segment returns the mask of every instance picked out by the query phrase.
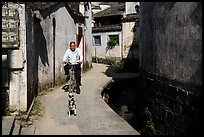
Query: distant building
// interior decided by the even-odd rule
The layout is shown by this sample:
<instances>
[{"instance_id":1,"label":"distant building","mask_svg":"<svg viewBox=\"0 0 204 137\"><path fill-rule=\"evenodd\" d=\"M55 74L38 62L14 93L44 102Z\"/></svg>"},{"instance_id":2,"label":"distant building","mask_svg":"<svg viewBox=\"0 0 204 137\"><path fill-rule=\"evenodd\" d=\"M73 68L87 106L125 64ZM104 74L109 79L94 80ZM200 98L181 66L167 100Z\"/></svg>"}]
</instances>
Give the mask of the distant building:
<instances>
[{"instance_id":1,"label":"distant building","mask_svg":"<svg viewBox=\"0 0 204 137\"><path fill-rule=\"evenodd\" d=\"M107 58L113 58L120 59L128 57L128 54L131 46L135 45L137 43L133 42L138 38L136 36L134 37L136 29L135 29L139 24L139 13L136 13L135 6L139 3L137 2L100 2L102 3L93 4L92 8L94 24L92 29L93 31L93 47L92 54L94 57Z\"/></svg>"}]
</instances>

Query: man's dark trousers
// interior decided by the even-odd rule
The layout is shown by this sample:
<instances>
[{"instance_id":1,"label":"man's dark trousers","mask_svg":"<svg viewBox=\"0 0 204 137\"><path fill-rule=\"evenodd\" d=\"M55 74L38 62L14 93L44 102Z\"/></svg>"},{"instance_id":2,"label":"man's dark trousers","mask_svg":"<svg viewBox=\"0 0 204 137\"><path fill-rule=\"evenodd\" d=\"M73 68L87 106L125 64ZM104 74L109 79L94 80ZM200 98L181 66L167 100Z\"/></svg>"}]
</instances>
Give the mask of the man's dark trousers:
<instances>
[{"instance_id":1,"label":"man's dark trousers","mask_svg":"<svg viewBox=\"0 0 204 137\"><path fill-rule=\"evenodd\" d=\"M81 85L81 65L80 64L76 64L75 66L74 64L75 77L76 81L76 85L79 86ZM69 73L69 69L71 69L71 66L68 64L67 63L64 67L65 75L67 75L67 82L70 78Z\"/></svg>"}]
</instances>

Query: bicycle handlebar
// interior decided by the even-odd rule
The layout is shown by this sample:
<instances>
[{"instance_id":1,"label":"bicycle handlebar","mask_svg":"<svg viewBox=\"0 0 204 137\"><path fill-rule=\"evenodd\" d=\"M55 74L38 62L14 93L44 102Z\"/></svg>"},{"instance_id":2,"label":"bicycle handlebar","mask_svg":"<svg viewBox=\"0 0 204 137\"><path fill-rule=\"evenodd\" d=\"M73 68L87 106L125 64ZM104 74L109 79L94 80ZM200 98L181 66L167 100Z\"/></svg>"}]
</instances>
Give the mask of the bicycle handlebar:
<instances>
[{"instance_id":1,"label":"bicycle handlebar","mask_svg":"<svg viewBox=\"0 0 204 137\"><path fill-rule=\"evenodd\" d=\"M69 62L64 63L67 64L71 66L74 66ZM79 63L77 62L77 64L81 64Z\"/></svg>"},{"instance_id":2,"label":"bicycle handlebar","mask_svg":"<svg viewBox=\"0 0 204 137\"><path fill-rule=\"evenodd\" d=\"M66 62L65 64L72 65L70 62Z\"/></svg>"}]
</instances>

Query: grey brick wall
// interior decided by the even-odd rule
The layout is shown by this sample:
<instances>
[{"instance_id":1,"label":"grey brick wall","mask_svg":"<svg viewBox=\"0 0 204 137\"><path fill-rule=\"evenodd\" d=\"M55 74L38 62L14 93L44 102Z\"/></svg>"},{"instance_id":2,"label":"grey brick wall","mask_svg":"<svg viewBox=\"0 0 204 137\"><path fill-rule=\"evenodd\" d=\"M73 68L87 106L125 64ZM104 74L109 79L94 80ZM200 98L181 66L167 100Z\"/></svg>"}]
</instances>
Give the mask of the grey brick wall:
<instances>
[{"instance_id":1,"label":"grey brick wall","mask_svg":"<svg viewBox=\"0 0 204 137\"><path fill-rule=\"evenodd\" d=\"M170 79L157 75L153 74L143 70L142 72L142 76L141 80L143 85L142 90L144 93L146 100L146 102L149 107L153 117L153 121L155 125L156 134L169 135L175 135L186 134L190 135L197 134L201 134L202 128L203 123L202 122L203 107L202 102L202 95L201 97L202 90L202 86L196 86L192 84L188 84L173 80L168 80Z\"/></svg>"},{"instance_id":2,"label":"grey brick wall","mask_svg":"<svg viewBox=\"0 0 204 137\"><path fill-rule=\"evenodd\" d=\"M140 61L141 61L140 65L142 88L143 91L151 112L153 116L153 120L155 124L156 134L185 134L189 135L202 134L202 103L202 28L202 2L141 2L141 18L140 22L141 38L141 43L140 52L141 56Z\"/></svg>"}]
</instances>

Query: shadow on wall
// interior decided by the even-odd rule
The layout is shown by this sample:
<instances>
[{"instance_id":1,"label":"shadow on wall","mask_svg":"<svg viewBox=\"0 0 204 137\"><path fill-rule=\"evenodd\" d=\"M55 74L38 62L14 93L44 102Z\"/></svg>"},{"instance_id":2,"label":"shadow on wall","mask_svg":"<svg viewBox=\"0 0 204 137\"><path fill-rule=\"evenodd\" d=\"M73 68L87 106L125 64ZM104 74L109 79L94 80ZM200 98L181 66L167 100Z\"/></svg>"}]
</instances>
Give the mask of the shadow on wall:
<instances>
[{"instance_id":1,"label":"shadow on wall","mask_svg":"<svg viewBox=\"0 0 204 137\"><path fill-rule=\"evenodd\" d=\"M7 77L4 75L6 75L3 71L4 70L8 70L8 68L3 68L4 64L7 64L7 60L2 60L2 86L1 89L2 87L1 93L2 97L1 95L2 110L2 116L8 115L7 114L7 113L9 106L9 95L7 91L8 89L9 91L9 87L3 87L3 85L7 85L8 82L9 84L9 73L8 76L7 80L5 77Z\"/></svg>"},{"instance_id":2,"label":"shadow on wall","mask_svg":"<svg viewBox=\"0 0 204 137\"><path fill-rule=\"evenodd\" d=\"M2 100L1 99L2 106L2 116L3 116L7 115L7 111L9 107L9 95L6 88L2 88L2 92L1 90L2 94L1 92L2 96L1 98Z\"/></svg>"},{"instance_id":3,"label":"shadow on wall","mask_svg":"<svg viewBox=\"0 0 204 137\"><path fill-rule=\"evenodd\" d=\"M31 16L31 12L29 16L28 15L27 30L27 38L28 42L27 43L30 49L27 50L27 57L28 57L27 61L28 69L27 71L28 75L27 80L28 86L27 91L28 89L27 98L27 106L30 106L35 96L37 96L39 91L39 77L38 77L40 69L38 68L41 67L48 67L50 66L49 62L48 51L49 49L47 41L44 34L44 31L41 25L41 19L37 18L36 16L32 17ZM47 10L43 10L43 13L46 13L46 16L48 13L52 13L49 11L59 9L62 4L57 5L59 6L55 6L55 8L50 8ZM50 36L53 34L47 34Z\"/></svg>"},{"instance_id":4,"label":"shadow on wall","mask_svg":"<svg viewBox=\"0 0 204 137\"><path fill-rule=\"evenodd\" d=\"M26 105L30 106L34 98L34 97L38 95L38 84L39 78L38 79L39 64L39 59L45 67L50 65L49 64L48 54L47 43L45 37L43 33L43 30L40 23L41 20L36 17L34 17L32 21L33 21L34 40L30 40L35 42L31 45L30 44L30 48L32 48L30 52L27 52L29 59L27 63L28 65L28 71L27 69L28 77L27 79L28 83L28 88L27 99L28 99L27 103L29 103ZM27 34L27 36L32 38L31 34ZM28 28L33 26L28 24ZM30 23L32 23L31 21Z\"/></svg>"},{"instance_id":5,"label":"shadow on wall","mask_svg":"<svg viewBox=\"0 0 204 137\"><path fill-rule=\"evenodd\" d=\"M34 20L34 32L35 32L34 34L36 53L41 60L41 61L45 67L47 63L48 67L49 66L48 53L47 49L47 45L45 37L44 37L42 28L40 24L40 19L36 18Z\"/></svg>"}]
</instances>

